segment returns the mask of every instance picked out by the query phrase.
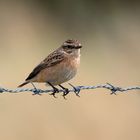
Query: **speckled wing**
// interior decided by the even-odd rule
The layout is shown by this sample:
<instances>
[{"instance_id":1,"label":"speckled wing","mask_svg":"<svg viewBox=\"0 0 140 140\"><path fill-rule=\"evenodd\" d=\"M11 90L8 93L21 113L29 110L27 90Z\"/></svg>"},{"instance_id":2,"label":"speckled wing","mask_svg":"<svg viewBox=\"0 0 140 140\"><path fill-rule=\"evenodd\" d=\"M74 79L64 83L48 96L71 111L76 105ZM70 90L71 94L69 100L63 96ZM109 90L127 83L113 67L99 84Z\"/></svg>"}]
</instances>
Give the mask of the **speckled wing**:
<instances>
[{"instance_id":1,"label":"speckled wing","mask_svg":"<svg viewBox=\"0 0 140 140\"><path fill-rule=\"evenodd\" d=\"M55 65L61 63L59 62L63 61L65 54L65 53L61 51L57 52L59 51L55 51L52 53L46 58L37 66L33 69L33 70L29 75L26 80L26 81L31 79L35 77L40 71L46 68L51 67Z\"/></svg>"}]
</instances>

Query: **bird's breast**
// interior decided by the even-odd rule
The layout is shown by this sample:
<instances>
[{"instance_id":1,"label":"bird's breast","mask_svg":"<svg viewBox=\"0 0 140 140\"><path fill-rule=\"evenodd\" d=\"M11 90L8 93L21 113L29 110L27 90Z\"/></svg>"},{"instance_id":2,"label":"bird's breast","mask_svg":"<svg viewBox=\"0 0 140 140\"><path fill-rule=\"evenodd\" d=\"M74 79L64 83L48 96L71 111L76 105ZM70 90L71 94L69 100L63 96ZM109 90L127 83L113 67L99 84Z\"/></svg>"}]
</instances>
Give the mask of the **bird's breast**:
<instances>
[{"instance_id":1,"label":"bird's breast","mask_svg":"<svg viewBox=\"0 0 140 140\"><path fill-rule=\"evenodd\" d=\"M78 66L79 66L80 62L80 57L75 58L69 57L67 58L65 58L61 63L54 65L56 66L49 67L45 69L44 69L40 72L36 78L36 81L41 82L49 82L54 85L58 85L70 80L71 79L76 75Z\"/></svg>"}]
</instances>

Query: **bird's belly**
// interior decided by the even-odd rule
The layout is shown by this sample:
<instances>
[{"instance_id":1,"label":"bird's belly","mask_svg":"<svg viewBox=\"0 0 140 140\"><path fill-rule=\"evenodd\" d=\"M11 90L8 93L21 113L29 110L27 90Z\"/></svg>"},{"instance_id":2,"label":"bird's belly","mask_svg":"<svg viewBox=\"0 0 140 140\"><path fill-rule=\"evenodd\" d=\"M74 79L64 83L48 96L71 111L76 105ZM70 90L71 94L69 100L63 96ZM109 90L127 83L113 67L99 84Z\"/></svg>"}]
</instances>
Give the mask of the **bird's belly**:
<instances>
[{"instance_id":1,"label":"bird's belly","mask_svg":"<svg viewBox=\"0 0 140 140\"><path fill-rule=\"evenodd\" d=\"M59 72L57 71L55 72L54 70L54 72L50 74L51 75L47 77L47 82L49 82L54 85L58 85L67 81L73 78L76 74L76 69L74 70L75 69L71 70L70 70L67 68L61 68Z\"/></svg>"},{"instance_id":2,"label":"bird's belly","mask_svg":"<svg viewBox=\"0 0 140 140\"><path fill-rule=\"evenodd\" d=\"M42 70L40 74L38 74L37 81L44 82L49 82L54 85L58 85L63 83L71 79L76 75L77 71L77 65L76 65L73 63L69 63L65 62L67 63L64 62L52 67L48 67L47 69Z\"/></svg>"}]
</instances>

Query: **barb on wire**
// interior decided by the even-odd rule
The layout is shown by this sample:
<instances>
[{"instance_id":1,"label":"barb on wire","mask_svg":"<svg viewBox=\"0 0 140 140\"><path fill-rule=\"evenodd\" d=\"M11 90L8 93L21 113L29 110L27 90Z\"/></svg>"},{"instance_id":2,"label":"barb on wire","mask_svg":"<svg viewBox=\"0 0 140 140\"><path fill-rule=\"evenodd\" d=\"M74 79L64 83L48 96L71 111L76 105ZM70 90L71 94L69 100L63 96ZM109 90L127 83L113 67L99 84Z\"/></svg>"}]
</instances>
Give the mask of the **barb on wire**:
<instances>
[{"instance_id":1,"label":"barb on wire","mask_svg":"<svg viewBox=\"0 0 140 140\"><path fill-rule=\"evenodd\" d=\"M69 89L69 93L70 93L74 92L78 97L80 92L82 90L83 90L102 88L107 89L111 91L110 94L116 94L118 92L125 92L131 90L140 90L140 86L136 86L126 87L124 88L112 85L113 84L105 83L107 84L102 84L94 86L76 86L76 87L71 84L69 84L72 88L73 89ZM48 93L53 92L53 88L52 90L45 90L33 88L34 89L24 88L11 89L0 87L0 93L13 93L28 92L33 92L33 95L38 94L40 95L44 93ZM64 93L64 90L63 89L59 89L58 91Z\"/></svg>"}]
</instances>

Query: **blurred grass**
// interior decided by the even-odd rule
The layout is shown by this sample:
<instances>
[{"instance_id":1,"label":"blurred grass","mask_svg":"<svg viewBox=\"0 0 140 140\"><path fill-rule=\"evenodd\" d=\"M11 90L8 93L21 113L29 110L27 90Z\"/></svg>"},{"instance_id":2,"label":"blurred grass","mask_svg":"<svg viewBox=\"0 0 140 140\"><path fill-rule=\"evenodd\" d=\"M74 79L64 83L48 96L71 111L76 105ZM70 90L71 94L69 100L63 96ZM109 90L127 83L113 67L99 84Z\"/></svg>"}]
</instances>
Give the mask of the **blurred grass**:
<instances>
[{"instance_id":1,"label":"blurred grass","mask_svg":"<svg viewBox=\"0 0 140 140\"><path fill-rule=\"evenodd\" d=\"M0 25L0 60L1 68L0 75L1 79L0 84L5 87L12 88L16 88L26 77L33 68L52 51L61 45L63 41L69 38L77 38L84 46L81 52L81 66L78 75L70 82L76 85L94 85L108 82L120 86L124 86L139 85L139 75L140 67L139 62L140 58L139 54L140 50L139 3L134 1L133 3L117 1L112 1L100 2L87 0L87 1L82 0L77 2L71 1L67 2L63 1L26 1L4 1L0 0L0 16L1 20ZM13 95L7 94L0 95L0 139L8 140L9 139L13 140L24 139L28 140L65 139L71 139L82 140L86 139L107 140L129 140L133 139L140 140L140 108L140 101L139 91L133 91L117 96L110 96L106 90L89 90L81 92L81 98L78 98L73 95L68 95L66 102L60 95L57 100L48 95L37 96L33 96L29 93ZM41 88L45 88L44 84L36 85Z\"/></svg>"}]
</instances>

